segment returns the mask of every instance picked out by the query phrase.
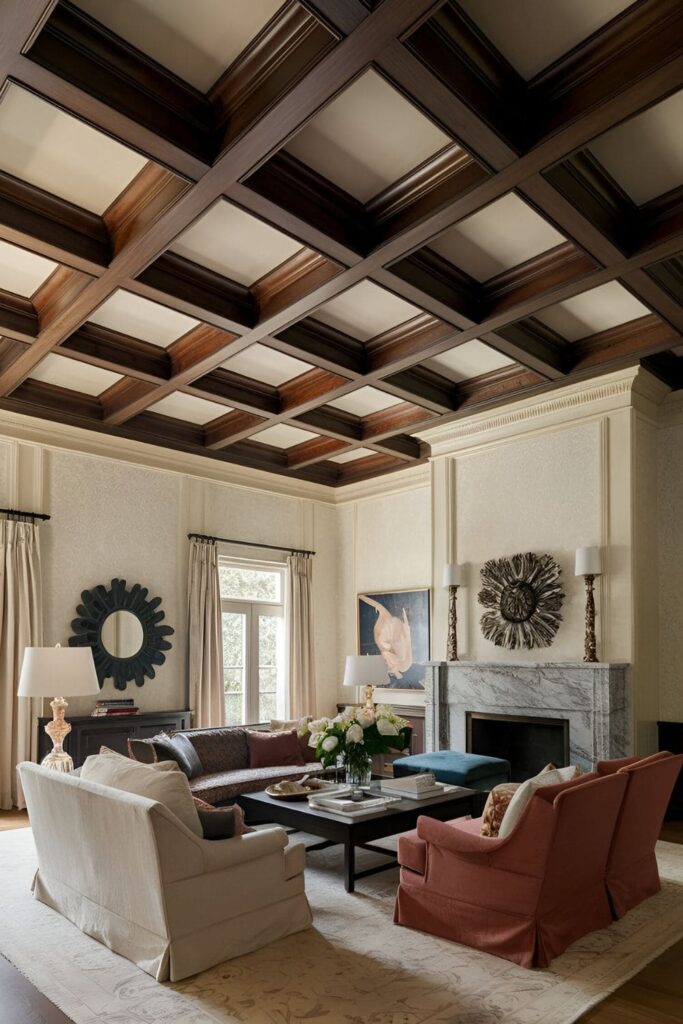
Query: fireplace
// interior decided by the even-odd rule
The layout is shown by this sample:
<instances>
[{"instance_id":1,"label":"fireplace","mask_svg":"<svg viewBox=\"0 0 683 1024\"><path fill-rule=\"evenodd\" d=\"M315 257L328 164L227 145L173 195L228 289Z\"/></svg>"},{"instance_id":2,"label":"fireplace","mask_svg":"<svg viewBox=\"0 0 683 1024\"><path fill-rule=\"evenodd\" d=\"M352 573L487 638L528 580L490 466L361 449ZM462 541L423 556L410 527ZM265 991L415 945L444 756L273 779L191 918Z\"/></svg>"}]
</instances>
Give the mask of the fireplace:
<instances>
[{"instance_id":1,"label":"fireplace","mask_svg":"<svg viewBox=\"0 0 683 1024\"><path fill-rule=\"evenodd\" d=\"M558 767L569 765L569 719L466 711L466 752L504 758L511 763L512 781L523 781L535 775L550 761Z\"/></svg>"}]
</instances>

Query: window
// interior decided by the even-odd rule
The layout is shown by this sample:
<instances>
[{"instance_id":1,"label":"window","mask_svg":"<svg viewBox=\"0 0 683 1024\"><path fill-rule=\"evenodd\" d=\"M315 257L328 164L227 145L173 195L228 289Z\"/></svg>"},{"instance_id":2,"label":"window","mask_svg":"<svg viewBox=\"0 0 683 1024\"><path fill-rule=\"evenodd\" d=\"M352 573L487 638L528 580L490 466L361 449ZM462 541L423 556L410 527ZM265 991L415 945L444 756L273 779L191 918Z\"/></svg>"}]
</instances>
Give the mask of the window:
<instances>
[{"instance_id":1,"label":"window","mask_svg":"<svg viewBox=\"0 0 683 1024\"><path fill-rule=\"evenodd\" d=\"M285 566L277 563L262 563L221 558L219 564L222 616L225 706L226 725L260 722L285 715L284 612Z\"/></svg>"}]
</instances>

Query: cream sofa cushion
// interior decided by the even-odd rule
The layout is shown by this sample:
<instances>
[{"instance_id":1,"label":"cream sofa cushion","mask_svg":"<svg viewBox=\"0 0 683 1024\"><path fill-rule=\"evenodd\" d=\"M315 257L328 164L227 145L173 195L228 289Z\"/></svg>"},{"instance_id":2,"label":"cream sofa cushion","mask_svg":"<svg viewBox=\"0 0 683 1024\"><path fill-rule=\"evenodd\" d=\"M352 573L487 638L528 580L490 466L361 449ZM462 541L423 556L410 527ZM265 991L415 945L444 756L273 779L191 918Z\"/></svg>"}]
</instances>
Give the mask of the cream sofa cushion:
<instances>
[{"instance_id":1,"label":"cream sofa cushion","mask_svg":"<svg viewBox=\"0 0 683 1024\"><path fill-rule=\"evenodd\" d=\"M575 765L549 771L544 770L538 775L527 780L516 790L504 814L498 833L498 838L502 839L513 831L527 806L538 789L570 781L580 774L580 769Z\"/></svg>"},{"instance_id":2,"label":"cream sofa cushion","mask_svg":"<svg viewBox=\"0 0 683 1024\"><path fill-rule=\"evenodd\" d=\"M100 754L88 756L82 767L81 779L145 797L163 804L188 828L197 836L202 837L202 828L186 776L180 770L166 769L159 770L159 765L145 765L103 748Z\"/></svg>"}]
</instances>

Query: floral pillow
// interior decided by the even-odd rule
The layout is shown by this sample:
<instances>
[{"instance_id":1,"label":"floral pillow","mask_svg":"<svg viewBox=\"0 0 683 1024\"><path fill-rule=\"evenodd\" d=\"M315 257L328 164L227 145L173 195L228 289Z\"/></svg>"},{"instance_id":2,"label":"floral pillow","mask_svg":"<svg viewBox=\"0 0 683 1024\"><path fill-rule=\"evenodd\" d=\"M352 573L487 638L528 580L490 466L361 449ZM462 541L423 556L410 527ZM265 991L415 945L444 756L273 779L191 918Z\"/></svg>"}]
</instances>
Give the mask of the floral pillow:
<instances>
[{"instance_id":1,"label":"floral pillow","mask_svg":"<svg viewBox=\"0 0 683 1024\"><path fill-rule=\"evenodd\" d=\"M521 784L509 782L497 785L489 793L484 809L481 828L481 836L497 838L506 811L512 798Z\"/></svg>"}]
</instances>

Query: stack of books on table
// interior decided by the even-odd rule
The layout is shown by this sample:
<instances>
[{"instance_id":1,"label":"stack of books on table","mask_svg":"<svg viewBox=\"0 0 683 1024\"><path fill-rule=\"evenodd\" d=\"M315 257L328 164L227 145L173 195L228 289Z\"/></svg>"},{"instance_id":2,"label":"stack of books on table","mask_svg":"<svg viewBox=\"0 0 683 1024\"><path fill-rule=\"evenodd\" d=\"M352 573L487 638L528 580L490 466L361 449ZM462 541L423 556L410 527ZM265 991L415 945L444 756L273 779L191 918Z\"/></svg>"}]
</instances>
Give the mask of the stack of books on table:
<instances>
[{"instance_id":1,"label":"stack of books on table","mask_svg":"<svg viewBox=\"0 0 683 1024\"><path fill-rule=\"evenodd\" d=\"M432 772L425 772L420 774L384 780L380 783L382 792L407 799L418 800L441 795L453 792L460 787L437 782Z\"/></svg>"},{"instance_id":2,"label":"stack of books on table","mask_svg":"<svg viewBox=\"0 0 683 1024\"><path fill-rule=\"evenodd\" d=\"M122 715L133 715L138 714L140 709L135 705L133 699L112 699L110 700L99 700L91 714L92 717L98 717Z\"/></svg>"},{"instance_id":3,"label":"stack of books on table","mask_svg":"<svg viewBox=\"0 0 683 1024\"><path fill-rule=\"evenodd\" d=\"M385 810L391 804L397 802L397 798L383 797L367 797L361 801L354 801L347 797L320 796L316 793L308 797L309 808L331 813L350 821L367 816L372 816Z\"/></svg>"}]
</instances>

